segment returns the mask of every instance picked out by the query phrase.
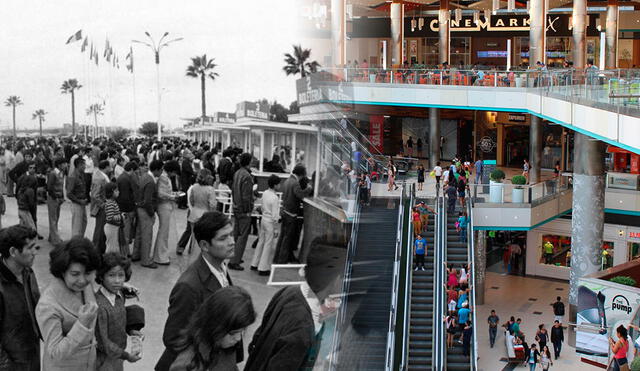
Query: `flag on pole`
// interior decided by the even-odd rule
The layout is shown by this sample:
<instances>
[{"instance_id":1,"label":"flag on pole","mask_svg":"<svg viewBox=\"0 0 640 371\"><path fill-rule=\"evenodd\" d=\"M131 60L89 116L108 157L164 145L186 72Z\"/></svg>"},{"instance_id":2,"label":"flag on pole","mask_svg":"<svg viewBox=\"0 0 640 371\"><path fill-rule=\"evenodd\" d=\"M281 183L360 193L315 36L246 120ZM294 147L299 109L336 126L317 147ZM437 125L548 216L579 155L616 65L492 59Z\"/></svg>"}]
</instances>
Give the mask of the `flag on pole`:
<instances>
[{"instance_id":1,"label":"flag on pole","mask_svg":"<svg viewBox=\"0 0 640 371\"><path fill-rule=\"evenodd\" d=\"M94 49L93 42L91 42L90 49L90 60L93 60L94 54Z\"/></svg>"},{"instance_id":2,"label":"flag on pole","mask_svg":"<svg viewBox=\"0 0 640 371\"><path fill-rule=\"evenodd\" d=\"M133 55L133 51L131 46L130 49L130 50L126 57L126 60L130 61L129 62L126 66L127 70L132 73L133 73L134 64Z\"/></svg>"},{"instance_id":3,"label":"flag on pole","mask_svg":"<svg viewBox=\"0 0 640 371\"><path fill-rule=\"evenodd\" d=\"M99 57L97 49L94 50L94 54L93 56L96 66L100 65L99 64Z\"/></svg>"},{"instance_id":4,"label":"flag on pole","mask_svg":"<svg viewBox=\"0 0 640 371\"><path fill-rule=\"evenodd\" d=\"M108 58L106 59L109 60L108 57L110 49L110 46L108 38L107 38L105 42L105 47L103 55L104 58Z\"/></svg>"},{"instance_id":5,"label":"flag on pole","mask_svg":"<svg viewBox=\"0 0 640 371\"><path fill-rule=\"evenodd\" d=\"M82 30L78 30L77 32L69 37L66 43L67 44L69 44L76 41L82 40Z\"/></svg>"},{"instance_id":6,"label":"flag on pole","mask_svg":"<svg viewBox=\"0 0 640 371\"><path fill-rule=\"evenodd\" d=\"M86 49L88 45L88 37L85 37L85 38L82 44L81 48L81 52L83 52L83 54Z\"/></svg>"}]
</instances>

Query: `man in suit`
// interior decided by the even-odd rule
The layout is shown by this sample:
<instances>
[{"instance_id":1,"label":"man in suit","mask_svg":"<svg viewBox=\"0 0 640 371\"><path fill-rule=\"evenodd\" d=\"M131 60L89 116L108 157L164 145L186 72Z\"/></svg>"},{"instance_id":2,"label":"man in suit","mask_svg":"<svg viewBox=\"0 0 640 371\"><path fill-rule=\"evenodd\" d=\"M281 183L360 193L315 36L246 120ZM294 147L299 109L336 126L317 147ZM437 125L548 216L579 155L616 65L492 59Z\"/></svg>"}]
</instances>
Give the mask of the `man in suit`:
<instances>
[{"instance_id":1,"label":"man in suit","mask_svg":"<svg viewBox=\"0 0 640 371\"><path fill-rule=\"evenodd\" d=\"M87 198L84 174L85 166L85 160L81 157L74 158L74 170L67 179L67 183L66 188L67 192L67 196L71 202L72 226L71 236L84 236L86 230L87 222L86 206L88 201Z\"/></svg>"},{"instance_id":2,"label":"man in suit","mask_svg":"<svg viewBox=\"0 0 640 371\"><path fill-rule=\"evenodd\" d=\"M310 186L302 188L300 182L306 175L306 169L303 165L299 164L295 166L289 179L286 180L283 187L282 206L282 222L280 236L278 242L274 259L274 263L279 264L285 264L291 262L295 262L295 258L293 252L297 247L300 235L302 224L298 219L298 215L302 216L301 207L302 200L312 194L313 190Z\"/></svg>"},{"instance_id":3,"label":"man in suit","mask_svg":"<svg viewBox=\"0 0 640 371\"><path fill-rule=\"evenodd\" d=\"M118 186L119 194L117 202L121 212L125 214L124 227L124 233L127 244L130 244L133 240L135 236L134 224L136 216L136 212L135 195L137 191L137 184L133 174L138 168L136 161L129 161L124 167L124 172L117 178L116 182Z\"/></svg>"},{"instance_id":4,"label":"man in suit","mask_svg":"<svg viewBox=\"0 0 640 371\"><path fill-rule=\"evenodd\" d=\"M62 242L58 232L58 222L60 214L60 210L61 206L64 202L64 172L67 167L67 162L65 158L61 157L57 157L54 162L54 169L50 171L47 177L47 200L49 223L49 242L55 245Z\"/></svg>"},{"instance_id":5,"label":"man in suit","mask_svg":"<svg viewBox=\"0 0 640 371\"><path fill-rule=\"evenodd\" d=\"M156 183L163 170L163 162L159 160L153 160L149 166L149 171L140 177L138 191L136 196L137 216L138 223L137 224L136 235L132 257L133 261L140 260L143 267L154 269L158 267L153 261L150 254L153 240L153 227L158 204L157 189Z\"/></svg>"},{"instance_id":6,"label":"man in suit","mask_svg":"<svg viewBox=\"0 0 640 371\"><path fill-rule=\"evenodd\" d=\"M242 153L239 159L240 169L234 173L232 192L234 226L235 250L235 254L228 267L234 270L241 270L245 269L240 265L246 247L251 225L251 215L254 206L253 187L253 181L249 168L252 157L250 153Z\"/></svg>"},{"instance_id":7,"label":"man in suit","mask_svg":"<svg viewBox=\"0 0 640 371\"><path fill-rule=\"evenodd\" d=\"M90 196L91 200L90 207L90 215L95 218L95 225L92 242L98 249L99 253L104 253L106 249L106 237L104 233L104 227L106 223L106 214L104 209L104 205L106 201L105 192L105 185L110 182L109 175L111 171L111 166L108 160L101 160L98 165L98 170L94 172L92 176Z\"/></svg>"},{"instance_id":8,"label":"man in suit","mask_svg":"<svg viewBox=\"0 0 640 371\"><path fill-rule=\"evenodd\" d=\"M186 193L190 186L194 184L196 177L193 167L192 162L194 157L191 151L186 148L183 152L183 160L181 165L180 174L180 179L181 191ZM179 199L179 208L183 209L187 209L187 201L186 196Z\"/></svg>"},{"instance_id":9,"label":"man in suit","mask_svg":"<svg viewBox=\"0 0 640 371\"><path fill-rule=\"evenodd\" d=\"M166 348L155 367L155 371L168 371L179 352L180 338L182 330L187 327L191 317L208 297L218 289L232 285L230 278L228 274L225 261L233 256L234 250L233 227L228 217L217 211L212 211L204 214L193 226L193 234L201 250L201 254L187 269L180 277L171 291L169 302L168 315L163 334L163 342ZM243 361L243 347L241 342L236 346L237 362Z\"/></svg>"},{"instance_id":10,"label":"man in suit","mask_svg":"<svg viewBox=\"0 0 640 371\"><path fill-rule=\"evenodd\" d=\"M220 182L227 185L231 190L233 180L234 172L233 168L234 162L235 153L232 148L228 148L223 151L223 157L220 161L218 167L218 174Z\"/></svg>"}]
</instances>

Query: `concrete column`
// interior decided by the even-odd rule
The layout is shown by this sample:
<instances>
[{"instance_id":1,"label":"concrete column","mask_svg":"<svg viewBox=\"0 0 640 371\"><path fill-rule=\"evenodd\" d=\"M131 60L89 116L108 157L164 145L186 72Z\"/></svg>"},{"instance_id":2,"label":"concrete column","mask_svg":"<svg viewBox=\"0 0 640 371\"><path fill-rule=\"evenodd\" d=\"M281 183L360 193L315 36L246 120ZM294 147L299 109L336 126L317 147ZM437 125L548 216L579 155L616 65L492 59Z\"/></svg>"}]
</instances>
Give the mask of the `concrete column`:
<instances>
[{"instance_id":1,"label":"concrete column","mask_svg":"<svg viewBox=\"0 0 640 371\"><path fill-rule=\"evenodd\" d=\"M331 32L332 52L333 62L334 66L344 66L346 63L346 0L331 0Z\"/></svg>"},{"instance_id":2,"label":"concrete column","mask_svg":"<svg viewBox=\"0 0 640 371\"><path fill-rule=\"evenodd\" d=\"M575 0L573 3L573 11L572 15L573 27L573 58L574 68L579 69L583 69L586 64L586 39L587 17L587 0Z\"/></svg>"},{"instance_id":3,"label":"concrete column","mask_svg":"<svg viewBox=\"0 0 640 371\"><path fill-rule=\"evenodd\" d=\"M576 319L578 292L578 279L598 271L600 266L600 252L603 240L605 183L604 176L604 146L602 142L576 132L574 142L573 202L572 217L571 263L569 301L569 323L575 323ZM575 346L575 328L571 326L568 334L570 345Z\"/></svg>"},{"instance_id":4,"label":"concrete column","mask_svg":"<svg viewBox=\"0 0 640 371\"><path fill-rule=\"evenodd\" d=\"M617 0L609 0L607 9L606 20L606 54L605 65L607 69L613 69L617 68L617 54L618 32L618 16L619 10Z\"/></svg>"},{"instance_id":5,"label":"concrete column","mask_svg":"<svg viewBox=\"0 0 640 371\"><path fill-rule=\"evenodd\" d=\"M475 286L473 289L476 301L476 305L484 305L485 289L486 263L486 231L482 230L479 230L474 232L476 234L474 242L474 258Z\"/></svg>"},{"instance_id":6,"label":"concrete column","mask_svg":"<svg viewBox=\"0 0 640 371\"><path fill-rule=\"evenodd\" d=\"M429 133L430 139L429 152L429 158L430 168L433 169L438 161L440 161L440 113L438 108L429 107Z\"/></svg>"},{"instance_id":7,"label":"concrete column","mask_svg":"<svg viewBox=\"0 0 640 371\"><path fill-rule=\"evenodd\" d=\"M540 178L542 159L543 136L542 119L534 115L531 115L529 142L529 159L531 167L529 173L529 181L531 184L539 182Z\"/></svg>"},{"instance_id":8,"label":"concrete column","mask_svg":"<svg viewBox=\"0 0 640 371\"><path fill-rule=\"evenodd\" d=\"M391 65L396 66L403 63L403 51L404 29L404 5L401 0L393 0L390 6L391 34L391 56L392 58Z\"/></svg>"},{"instance_id":9,"label":"concrete column","mask_svg":"<svg viewBox=\"0 0 640 371\"><path fill-rule=\"evenodd\" d=\"M529 47L529 66L535 66L536 61L545 62L545 45L546 13L545 0L530 0L530 24Z\"/></svg>"},{"instance_id":10,"label":"concrete column","mask_svg":"<svg viewBox=\"0 0 640 371\"><path fill-rule=\"evenodd\" d=\"M450 53L450 26L449 22L450 18L449 5L449 0L440 0L440 6L438 20L439 18L439 63L446 62L452 63L449 61Z\"/></svg>"}]
</instances>

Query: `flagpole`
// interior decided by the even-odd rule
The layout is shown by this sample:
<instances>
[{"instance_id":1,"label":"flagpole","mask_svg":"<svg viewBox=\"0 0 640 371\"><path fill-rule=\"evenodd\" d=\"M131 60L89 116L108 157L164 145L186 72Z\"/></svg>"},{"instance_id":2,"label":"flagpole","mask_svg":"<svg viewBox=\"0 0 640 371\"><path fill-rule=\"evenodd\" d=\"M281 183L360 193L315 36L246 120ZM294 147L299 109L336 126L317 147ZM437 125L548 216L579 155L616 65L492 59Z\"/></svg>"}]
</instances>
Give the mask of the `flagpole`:
<instances>
[{"instance_id":1,"label":"flagpole","mask_svg":"<svg viewBox=\"0 0 640 371\"><path fill-rule=\"evenodd\" d=\"M135 75L135 71L132 65L132 77L133 97L133 117L132 130L132 134L136 134L137 111L136 104L136 90Z\"/></svg>"}]
</instances>

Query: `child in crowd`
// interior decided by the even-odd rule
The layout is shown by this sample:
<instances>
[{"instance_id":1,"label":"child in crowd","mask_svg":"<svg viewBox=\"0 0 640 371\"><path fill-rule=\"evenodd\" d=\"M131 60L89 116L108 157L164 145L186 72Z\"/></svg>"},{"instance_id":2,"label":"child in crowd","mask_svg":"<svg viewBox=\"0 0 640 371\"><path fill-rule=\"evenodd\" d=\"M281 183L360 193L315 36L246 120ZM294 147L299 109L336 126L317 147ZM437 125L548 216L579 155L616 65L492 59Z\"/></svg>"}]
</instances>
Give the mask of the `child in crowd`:
<instances>
[{"instance_id":1,"label":"child in crowd","mask_svg":"<svg viewBox=\"0 0 640 371\"><path fill-rule=\"evenodd\" d=\"M457 322L455 308L453 311L449 310L449 314L445 319L445 323L447 335L447 349L452 348L453 346L454 336L456 332L456 330L458 326Z\"/></svg>"},{"instance_id":2,"label":"child in crowd","mask_svg":"<svg viewBox=\"0 0 640 371\"><path fill-rule=\"evenodd\" d=\"M453 267L451 268L447 267L447 265L445 261L444 264L447 271L448 277L447 286L451 289L455 288L458 284L458 278L456 269Z\"/></svg>"},{"instance_id":3,"label":"child in crowd","mask_svg":"<svg viewBox=\"0 0 640 371\"><path fill-rule=\"evenodd\" d=\"M96 300L98 307L96 331L97 347L97 370L123 370L123 361L136 362L141 359L139 354L130 354L125 351L127 343L127 315L125 307L125 300L122 291L124 284L131 277L130 261L117 252L104 254L100 268L96 271L96 282L101 285L96 295ZM130 335L142 336L139 332Z\"/></svg>"},{"instance_id":4,"label":"child in crowd","mask_svg":"<svg viewBox=\"0 0 640 371\"><path fill-rule=\"evenodd\" d=\"M427 248L427 244L425 239L418 233L416 239L414 243L414 250L416 263L415 270L420 269L424 271L424 261L426 253Z\"/></svg>"},{"instance_id":5,"label":"child in crowd","mask_svg":"<svg viewBox=\"0 0 640 371\"><path fill-rule=\"evenodd\" d=\"M120 253L124 256L128 256L128 251L121 251L120 236L120 229L123 224L123 216L116 201L119 195L119 191L116 183L110 182L105 185L105 195L106 201L104 205L106 217L106 222L104 226L104 231L106 239L106 253L115 252Z\"/></svg>"}]
</instances>

